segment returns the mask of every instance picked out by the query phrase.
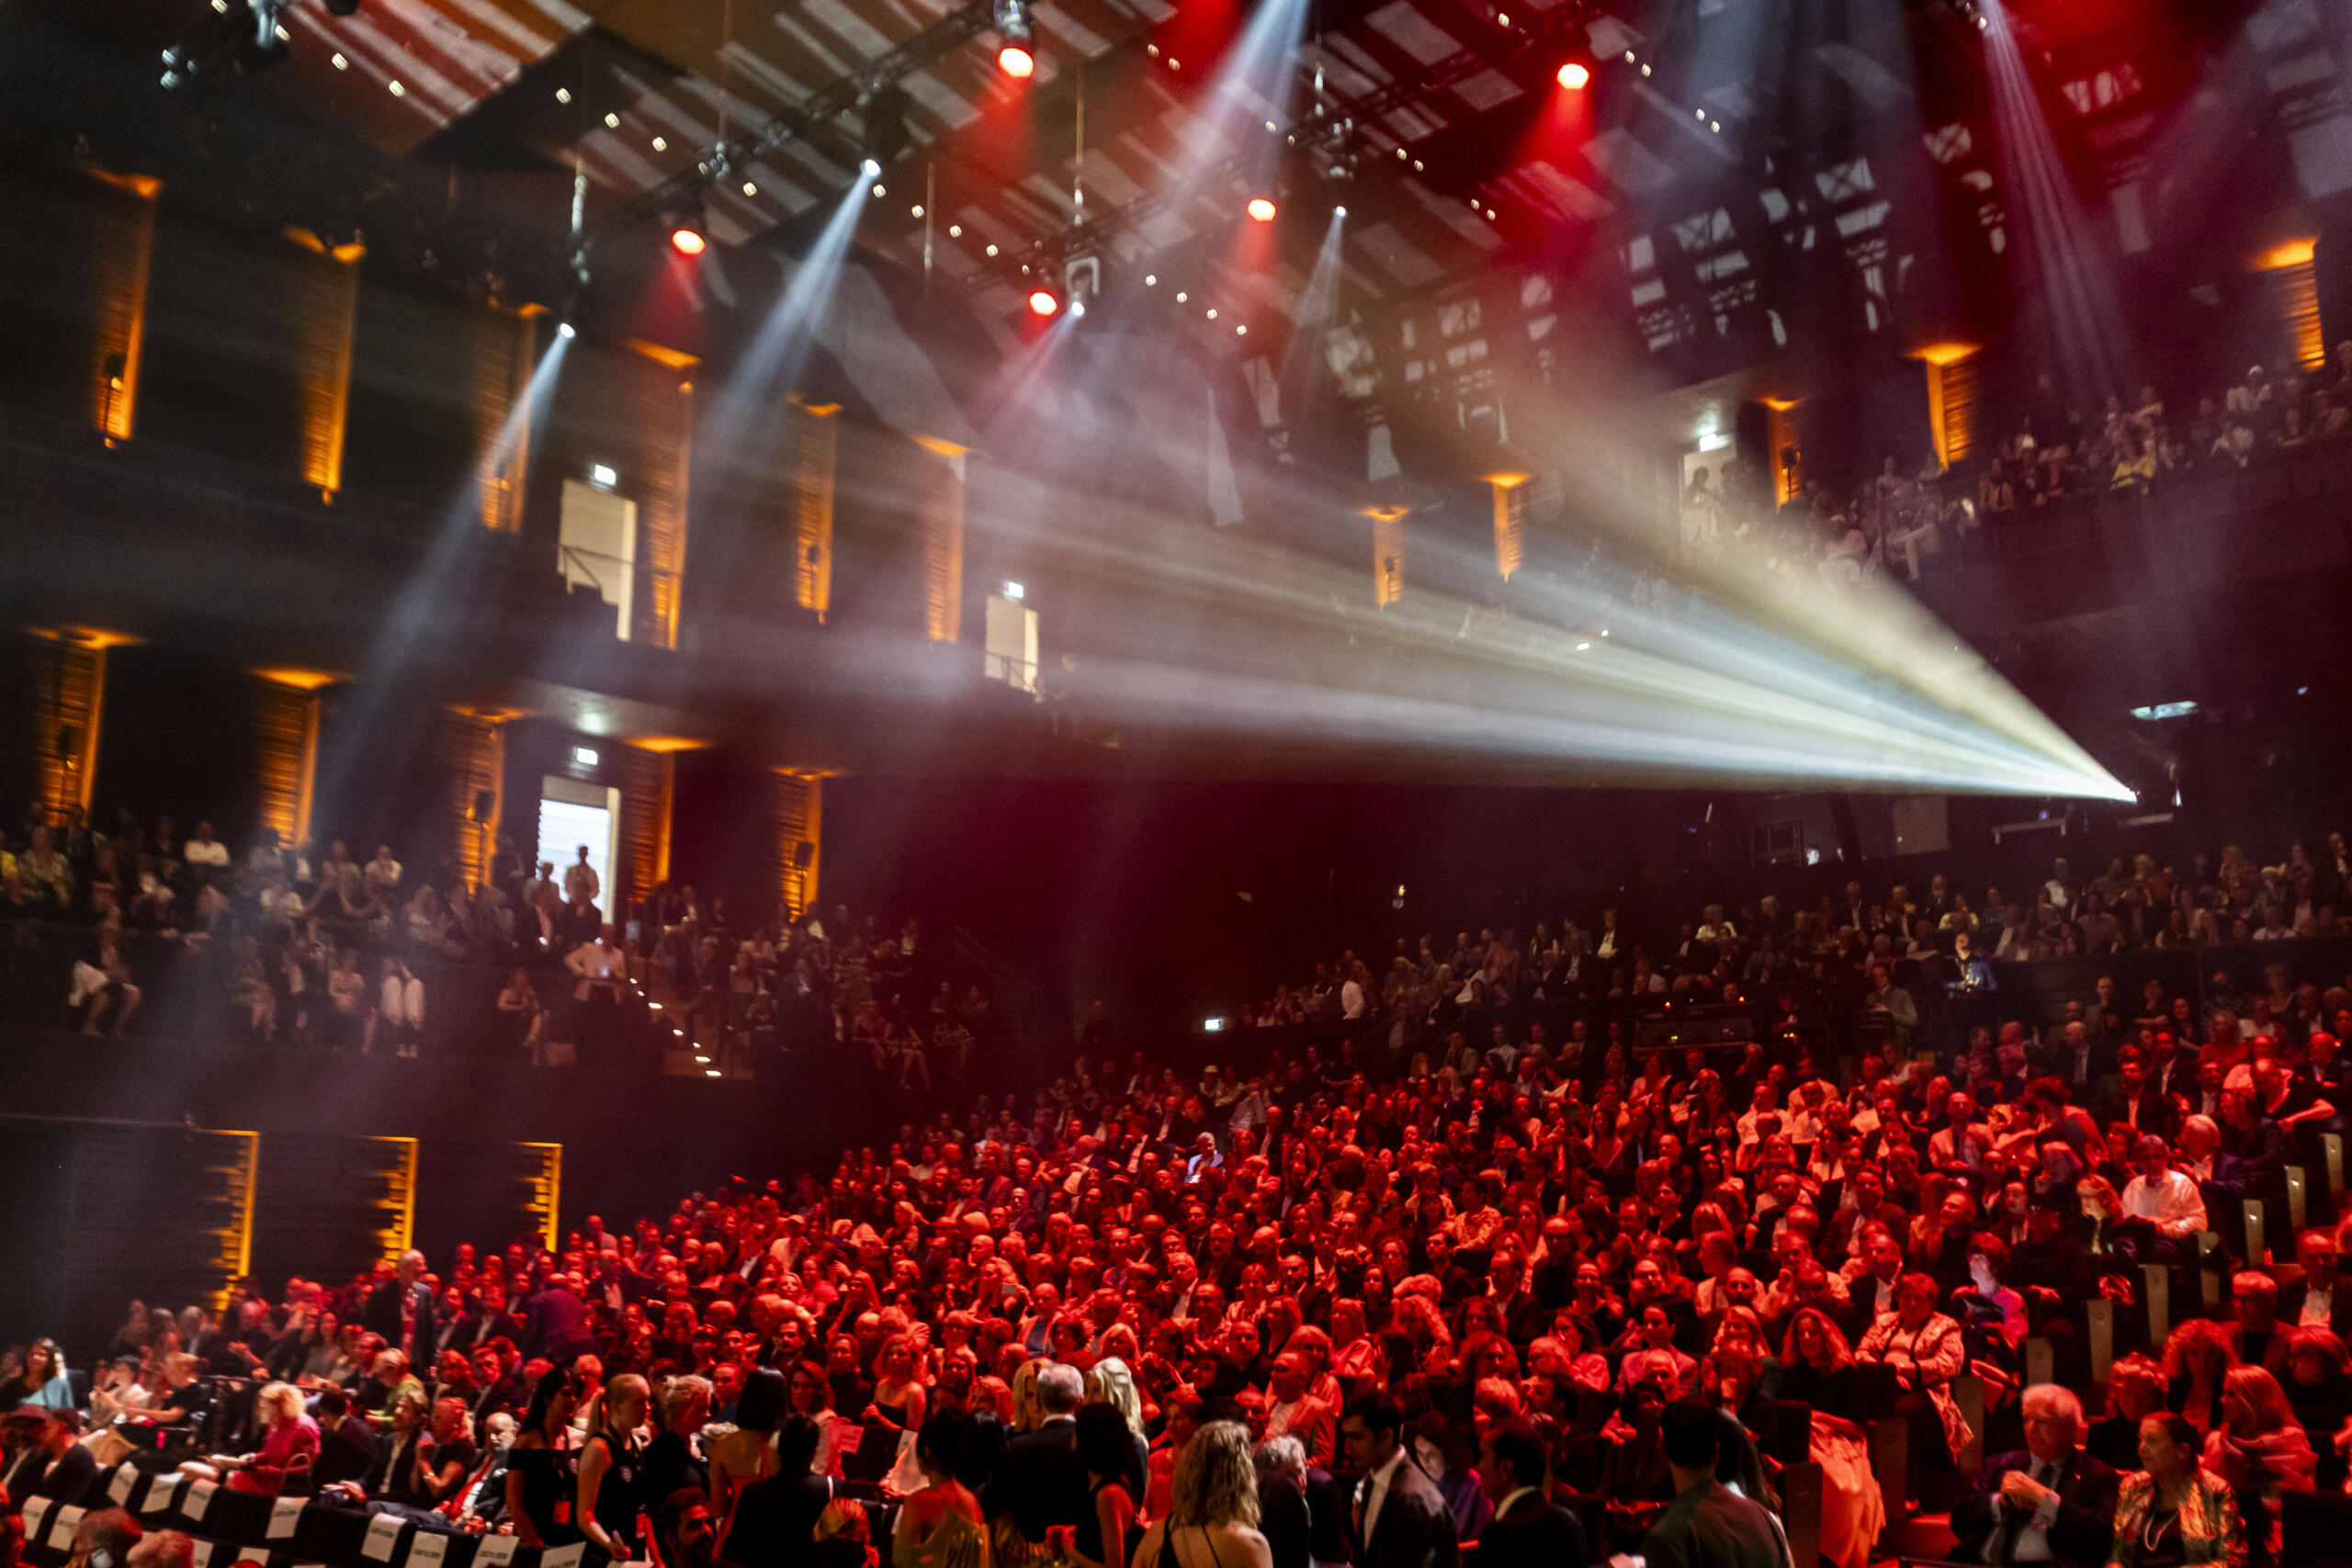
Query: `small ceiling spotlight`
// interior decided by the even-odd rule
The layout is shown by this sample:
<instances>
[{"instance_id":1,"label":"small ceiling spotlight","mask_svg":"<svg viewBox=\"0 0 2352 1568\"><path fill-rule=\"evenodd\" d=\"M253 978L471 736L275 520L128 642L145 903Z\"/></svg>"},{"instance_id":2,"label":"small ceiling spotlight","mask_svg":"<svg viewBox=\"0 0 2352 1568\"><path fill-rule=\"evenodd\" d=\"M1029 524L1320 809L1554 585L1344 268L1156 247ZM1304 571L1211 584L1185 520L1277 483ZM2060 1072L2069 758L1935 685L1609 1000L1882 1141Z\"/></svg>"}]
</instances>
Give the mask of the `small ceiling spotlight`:
<instances>
[{"instance_id":1,"label":"small ceiling spotlight","mask_svg":"<svg viewBox=\"0 0 2352 1568\"><path fill-rule=\"evenodd\" d=\"M1005 75L1021 80L1029 79L1035 73L1034 34L1027 0L993 0L992 21L1000 39L997 61L999 68Z\"/></svg>"}]
</instances>

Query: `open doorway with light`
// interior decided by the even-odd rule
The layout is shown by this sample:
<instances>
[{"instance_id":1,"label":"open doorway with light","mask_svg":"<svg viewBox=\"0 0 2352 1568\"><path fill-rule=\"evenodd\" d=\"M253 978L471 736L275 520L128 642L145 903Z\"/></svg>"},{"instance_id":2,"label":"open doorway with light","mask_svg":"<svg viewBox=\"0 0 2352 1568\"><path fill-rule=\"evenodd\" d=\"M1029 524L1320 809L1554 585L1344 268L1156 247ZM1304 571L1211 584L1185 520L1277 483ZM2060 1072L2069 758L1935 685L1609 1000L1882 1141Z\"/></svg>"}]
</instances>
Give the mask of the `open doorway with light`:
<instances>
[{"instance_id":1,"label":"open doorway with light","mask_svg":"<svg viewBox=\"0 0 2352 1568\"><path fill-rule=\"evenodd\" d=\"M613 869L617 857L618 790L557 775L542 776L537 859L554 863L560 886L567 868L577 862L582 845L588 850L588 863L596 872L600 892L596 902L607 920L615 920Z\"/></svg>"}]
</instances>

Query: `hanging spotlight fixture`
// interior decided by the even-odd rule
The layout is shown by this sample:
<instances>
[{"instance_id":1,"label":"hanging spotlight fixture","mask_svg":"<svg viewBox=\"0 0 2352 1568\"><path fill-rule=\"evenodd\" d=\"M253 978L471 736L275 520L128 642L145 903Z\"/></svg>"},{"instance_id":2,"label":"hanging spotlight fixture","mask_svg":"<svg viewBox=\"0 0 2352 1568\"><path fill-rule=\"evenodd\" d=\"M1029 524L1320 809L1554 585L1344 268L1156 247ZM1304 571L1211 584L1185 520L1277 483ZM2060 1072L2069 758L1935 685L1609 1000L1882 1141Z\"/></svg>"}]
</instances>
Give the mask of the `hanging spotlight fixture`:
<instances>
[{"instance_id":1,"label":"hanging spotlight fixture","mask_svg":"<svg viewBox=\"0 0 2352 1568\"><path fill-rule=\"evenodd\" d=\"M1026 0L994 0L992 20L1000 39L997 65L1005 74L1017 79L1026 79L1033 75L1035 68L1034 30Z\"/></svg>"}]
</instances>

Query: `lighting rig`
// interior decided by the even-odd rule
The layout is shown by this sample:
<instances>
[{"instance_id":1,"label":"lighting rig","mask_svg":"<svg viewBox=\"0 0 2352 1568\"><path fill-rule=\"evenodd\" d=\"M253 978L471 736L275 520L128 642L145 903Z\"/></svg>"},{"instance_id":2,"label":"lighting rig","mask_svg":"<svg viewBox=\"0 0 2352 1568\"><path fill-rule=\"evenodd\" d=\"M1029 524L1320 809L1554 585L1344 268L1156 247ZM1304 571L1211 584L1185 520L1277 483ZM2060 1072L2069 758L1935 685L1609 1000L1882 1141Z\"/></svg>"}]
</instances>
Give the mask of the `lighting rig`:
<instances>
[{"instance_id":1,"label":"lighting rig","mask_svg":"<svg viewBox=\"0 0 2352 1568\"><path fill-rule=\"evenodd\" d=\"M210 14L178 42L164 51L161 85L170 90L188 89L204 83L228 83L255 73L286 59L292 36L284 20L299 0L210 0ZM362 0L320 0L326 12L345 18L356 13Z\"/></svg>"},{"instance_id":2,"label":"lighting rig","mask_svg":"<svg viewBox=\"0 0 2352 1568\"><path fill-rule=\"evenodd\" d=\"M1567 91L1583 91L1593 78L1582 50L1568 43L1602 7L1596 0L1575 0L1523 29L1509 28L1440 60L1422 73L1391 81L1360 98L1328 101L1320 60L1299 62L1313 96L1307 110L1286 124L1270 121L1268 134L1313 164L1320 181L1353 181L1388 171L1392 160L1374 154L1363 130L1403 108L1488 70L1525 77L1535 60L1562 62L1544 74ZM1231 192L1236 213L1261 223L1272 220L1281 193L1245 188L1259 157L1247 149L1209 168L1185 188L1150 190L1116 208L1088 209L1081 222L994 256L967 275L966 288L975 293L1006 283L1029 295L1034 278L1055 276L1079 256L1099 256L1106 242L1178 205ZM1396 161L1419 173L1420 165L1405 161L1401 145Z\"/></svg>"},{"instance_id":3,"label":"lighting rig","mask_svg":"<svg viewBox=\"0 0 2352 1568\"><path fill-rule=\"evenodd\" d=\"M573 258L573 275L585 281L594 247L643 225L668 220L671 244L682 254L701 254L683 234L708 243L699 219L705 194L785 143L808 137L842 114L863 110L867 118L861 177L870 178L881 166L875 141L876 128L888 124L896 130L889 157L903 149L905 96L900 79L933 63L992 28L1005 34L1003 12L1012 9L1026 39L1026 11L1020 0L978 0L950 12L903 42L822 87L746 134L715 143L693 165L638 196L582 235Z\"/></svg>"}]
</instances>

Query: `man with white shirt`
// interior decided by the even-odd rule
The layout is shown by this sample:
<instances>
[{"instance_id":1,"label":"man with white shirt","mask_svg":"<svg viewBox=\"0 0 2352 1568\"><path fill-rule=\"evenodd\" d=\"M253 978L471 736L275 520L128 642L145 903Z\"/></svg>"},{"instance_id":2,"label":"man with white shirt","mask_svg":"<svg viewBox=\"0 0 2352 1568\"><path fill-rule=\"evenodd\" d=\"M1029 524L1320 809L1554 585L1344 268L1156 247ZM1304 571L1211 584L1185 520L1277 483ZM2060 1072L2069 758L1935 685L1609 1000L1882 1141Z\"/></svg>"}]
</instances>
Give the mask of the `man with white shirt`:
<instances>
[{"instance_id":1,"label":"man with white shirt","mask_svg":"<svg viewBox=\"0 0 2352 1568\"><path fill-rule=\"evenodd\" d=\"M1353 1561L1358 1568L1455 1568L1459 1559L1458 1538L1451 1508L1436 1486L1415 1463L1402 1439L1403 1418L1394 1399L1378 1392L1355 1396L1344 1408L1339 1431L1350 1465L1363 1477L1357 1484L1352 1517Z\"/></svg>"},{"instance_id":2,"label":"man with white shirt","mask_svg":"<svg viewBox=\"0 0 2352 1568\"><path fill-rule=\"evenodd\" d=\"M567 901L574 904L594 903L601 890L599 875L589 863L590 850L585 844L577 847L577 861L564 871L563 888Z\"/></svg>"},{"instance_id":3,"label":"man with white shirt","mask_svg":"<svg viewBox=\"0 0 2352 1568\"><path fill-rule=\"evenodd\" d=\"M2173 1168L2165 1140L2150 1134L2140 1139L2139 1172L2126 1186L2120 1197L2119 1235L2128 1239L2138 1231L2138 1242L2144 1247L2143 1261L2184 1259L2187 1239L2208 1228L2204 1199L2196 1182L2185 1173Z\"/></svg>"},{"instance_id":4,"label":"man with white shirt","mask_svg":"<svg viewBox=\"0 0 2352 1568\"><path fill-rule=\"evenodd\" d=\"M402 875L402 867L393 855L390 845L379 844L375 856L361 869L362 879L388 907L396 900Z\"/></svg>"},{"instance_id":5,"label":"man with white shirt","mask_svg":"<svg viewBox=\"0 0 2352 1568\"><path fill-rule=\"evenodd\" d=\"M212 825L208 821L198 821L194 834L183 846L183 860L191 874L200 881L212 879L226 874L230 863L230 852L225 844L213 836Z\"/></svg>"},{"instance_id":6,"label":"man with white shirt","mask_svg":"<svg viewBox=\"0 0 2352 1568\"><path fill-rule=\"evenodd\" d=\"M2076 1449L2084 1420L2078 1397L2060 1385L2041 1384L2026 1389L2020 1404L2028 1449L1988 1458L1970 1492L1952 1507L1950 1524L1957 1541L1951 1559L1992 1564L2046 1562L2067 1568L2096 1568L2109 1560L2120 1478L2113 1469Z\"/></svg>"},{"instance_id":7,"label":"man with white shirt","mask_svg":"<svg viewBox=\"0 0 2352 1568\"><path fill-rule=\"evenodd\" d=\"M1479 1568L1555 1568L1562 1564L1581 1564L1589 1560L1585 1534L1576 1517L1548 1499L1544 1489L1546 1450L1536 1429L1526 1420L1516 1417L1495 1424L1482 1436L1478 1477L1496 1511L1477 1540Z\"/></svg>"}]
</instances>

